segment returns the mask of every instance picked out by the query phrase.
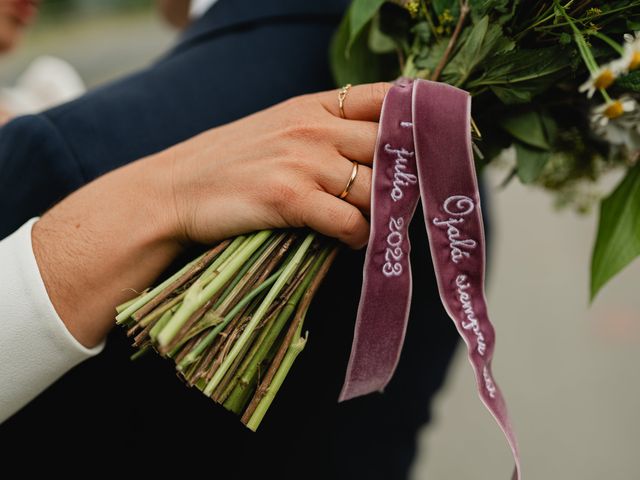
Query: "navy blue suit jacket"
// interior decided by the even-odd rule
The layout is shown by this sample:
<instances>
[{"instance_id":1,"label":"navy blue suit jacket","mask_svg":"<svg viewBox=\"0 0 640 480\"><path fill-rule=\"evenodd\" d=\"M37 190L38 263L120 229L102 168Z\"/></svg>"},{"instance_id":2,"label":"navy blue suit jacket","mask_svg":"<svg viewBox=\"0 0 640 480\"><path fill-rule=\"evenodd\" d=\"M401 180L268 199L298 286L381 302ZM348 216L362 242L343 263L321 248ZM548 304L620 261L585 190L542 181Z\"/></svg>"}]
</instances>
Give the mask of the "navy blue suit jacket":
<instances>
[{"instance_id":1,"label":"navy blue suit jacket","mask_svg":"<svg viewBox=\"0 0 640 480\"><path fill-rule=\"evenodd\" d=\"M165 461L185 461L208 468L213 476L229 470L242 479L255 475L298 478L403 479L414 454L416 430L428 419L430 398L440 385L456 343L455 329L441 308L434 281L420 207L411 228L414 295L406 343L397 372L384 395L375 394L338 405L336 401L347 364L361 286L364 252L344 248L319 292L308 317L309 341L257 434L247 431L234 416L174 378L170 364L152 355L131 363L129 341L120 330L113 330L104 353L80 365L0 427L0 443L4 445L3 461L9 461L11 448L57 453L61 459L73 452L101 465L107 451L112 464L129 455L151 470ZM346 5L344 0L325 0L321 2L222 0L185 32L175 48L149 68L98 89L77 100L41 114L17 118L0 130L0 239L10 233L32 216L39 215L76 188L108 171L169 146L209 128L224 124L296 95L334 87L328 67L328 44ZM113 446L106 438L116 434L121 440Z\"/></svg>"}]
</instances>

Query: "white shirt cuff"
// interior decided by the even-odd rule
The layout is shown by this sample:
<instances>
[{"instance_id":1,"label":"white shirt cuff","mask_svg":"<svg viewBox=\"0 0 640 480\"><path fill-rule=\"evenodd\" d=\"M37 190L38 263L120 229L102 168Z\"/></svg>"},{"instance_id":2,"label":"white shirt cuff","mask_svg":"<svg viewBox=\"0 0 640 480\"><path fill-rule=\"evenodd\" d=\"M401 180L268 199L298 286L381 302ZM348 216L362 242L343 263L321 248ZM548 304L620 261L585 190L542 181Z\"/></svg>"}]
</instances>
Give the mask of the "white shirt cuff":
<instances>
[{"instance_id":1,"label":"white shirt cuff","mask_svg":"<svg viewBox=\"0 0 640 480\"><path fill-rule=\"evenodd\" d=\"M69 370L82 361L101 352L107 340L93 348L87 348L74 338L58 315L51 303L34 256L31 240L32 227L38 217L31 219L11 235L0 241L0 423L16 412Z\"/></svg>"}]
</instances>

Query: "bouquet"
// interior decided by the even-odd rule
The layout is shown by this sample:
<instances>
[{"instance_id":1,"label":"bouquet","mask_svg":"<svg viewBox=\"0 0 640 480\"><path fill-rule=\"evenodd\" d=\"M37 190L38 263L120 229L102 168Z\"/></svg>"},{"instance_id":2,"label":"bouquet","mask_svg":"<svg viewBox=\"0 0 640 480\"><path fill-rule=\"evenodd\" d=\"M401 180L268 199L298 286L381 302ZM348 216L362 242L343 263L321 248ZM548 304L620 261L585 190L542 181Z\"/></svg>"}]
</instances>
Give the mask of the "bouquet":
<instances>
[{"instance_id":1,"label":"bouquet","mask_svg":"<svg viewBox=\"0 0 640 480\"><path fill-rule=\"evenodd\" d=\"M309 231L304 237L298 230L283 230L278 231L266 230L225 240L198 257L159 285L118 307L117 323L125 326L139 349L134 358L153 348L175 362L177 372L185 381L241 417L243 423L252 430L257 429L295 359L305 346L306 336L302 335L303 322L312 299L338 252L336 240Z\"/></svg>"},{"instance_id":2,"label":"bouquet","mask_svg":"<svg viewBox=\"0 0 640 480\"><path fill-rule=\"evenodd\" d=\"M331 48L331 61L338 83L357 83L393 79L399 76L437 80L465 89L473 95L473 116L482 138L477 144L477 167L501 160L500 153L509 148L515 149L515 163L506 175L505 183L516 177L523 183L551 190L560 206L569 205L582 212L588 211L594 203L600 202L600 218L591 264L590 292L592 300L604 284L640 254L640 166L637 161L640 147L640 34L632 33L640 28L640 2L628 0L600 1L580 0L399 0L355 0L342 21ZM598 180L609 171L619 171L624 177L612 193L601 201Z\"/></svg>"},{"instance_id":3,"label":"bouquet","mask_svg":"<svg viewBox=\"0 0 640 480\"><path fill-rule=\"evenodd\" d=\"M640 166L636 160L640 142L640 110L637 103L640 84L640 36L630 33L640 29L640 1L540 0L355 0L346 14L331 44L331 64L338 84L392 80L400 76L441 81L465 89L473 95L474 143L477 168L499 160L504 149L515 149L516 159L504 181L515 179L552 191L560 204L586 211L599 197L595 189L599 177L616 169L625 175L620 183L600 204L600 222L592 260L591 285L592 299L605 283L640 253ZM340 249L336 241L313 232L289 229L257 232L228 239L216 245L163 282L118 308L117 323L127 328L141 354L152 349L172 360L184 381L242 417L242 422L254 431L258 427L294 361L305 345L304 320L314 295Z\"/></svg>"}]
</instances>

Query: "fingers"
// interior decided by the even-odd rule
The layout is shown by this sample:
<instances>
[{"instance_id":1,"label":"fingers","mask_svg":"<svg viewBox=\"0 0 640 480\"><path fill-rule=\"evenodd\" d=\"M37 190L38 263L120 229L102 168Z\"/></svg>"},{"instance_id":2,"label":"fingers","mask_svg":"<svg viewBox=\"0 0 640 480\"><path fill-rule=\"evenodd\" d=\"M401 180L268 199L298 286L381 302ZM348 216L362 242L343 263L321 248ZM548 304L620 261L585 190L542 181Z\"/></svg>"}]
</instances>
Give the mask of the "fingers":
<instances>
[{"instance_id":1,"label":"fingers","mask_svg":"<svg viewBox=\"0 0 640 480\"><path fill-rule=\"evenodd\" d=\"M340 195L347 185L353 170L353 162L343 157L337 157L323 163L323 168L317 174L316 181L327 193L336 197ZM370 213L371 199L371 189L373 172L371 168L365 165L359 164L355 179L352 184L346 197L340 200L351 204L367 215Z\"/></svg>"},{"instance_id":2,"label":"fingers","mask_svg":"<svg viewBox=\"0 0 640 480\"><path fill-rule=\"evenodd\" d=\"M369 224L358 208L328 193L318 190L314 190L306 197L302 212L302 220L304 224L321 233L338 239L354 249L359 249L365 246L368 241L369 233Z\"/></svg>"},{"instance_id":3,"label":"fingers","mask_svg":"<svg viewBox=\"0 0 640 480\"><path fill-rule=\"evenodd\" d=\"M364 84L351 87L346 95L343 103L343 107L345 118L351 120L378 121L384 98L387 92L392 86L390 83L380 82L378 83ZM335 116L340 118L338 95L337 89L316 94L323 107Z\"/></svg>"},{"instance_id":4,"label":"fingers","mask_svg":"<svg viewBox=\"0 0 640 480\"><path fill-rule=\"evenodd\" d=\"M332 128L333 143L338 152L346 158L357 161L362 164L372 166L378 130L378 124L373 122L363 121L349 121L347 122L337 119L333 123L335 129Z\"/></svg>"}]
</instances>

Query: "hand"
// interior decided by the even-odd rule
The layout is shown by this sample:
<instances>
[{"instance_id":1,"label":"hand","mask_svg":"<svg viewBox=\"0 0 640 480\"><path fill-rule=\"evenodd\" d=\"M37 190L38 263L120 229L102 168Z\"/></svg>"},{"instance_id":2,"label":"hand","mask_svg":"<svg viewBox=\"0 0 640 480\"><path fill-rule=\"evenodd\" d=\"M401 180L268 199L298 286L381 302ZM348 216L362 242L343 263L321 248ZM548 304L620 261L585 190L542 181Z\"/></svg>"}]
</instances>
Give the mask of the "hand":
<instances>
[{"instance_id":1,"label":"hand","mask_svg":"<svg viewBox=\"0 0 640 480\"><path fill-rule=\"evenodd\" d=\"M238 234L267 228L308 226L322 233L339 238L353 247L360 247L367 242L369 226L364 214L370 210L371 167L379 113L388 84L353 87L344 104L347 120L339 118L337 95L334 91L298 97L228 125L208 131L181 144L113 171L84 186L48 211L32 228L34 254L51 301L72 334L87 347L97 345L113 325L114 307L132 296L131 289L143 290L174 260L186 241L213 242ZM351 172L351 159L363 163L349 195L344 199L337 198L344 188Z\"/></svg>"},{"instance_id":2,"label":"hand","mask_svg":"<svg viewBox=\"0 0 640 480\"><path fill-rule=\"evenodd\" d=\"M272 228L308 226L319 232L339 239L353 248L362 248L368 242L369 226L366 216L370 210L372 172L371 168L382 101L390 84L380 83L352 87L344 101L345 119L340 119L336 90L297 97L235 122L206 132L171 149L167 154L174 166L164 170L172 173L172 187L176 217L172 222L180 228L174 234L180 239L208 243L250 231ZM353 186L345 199L336 198L345 187L352 170L352 159L361 163Z\"/></svg>"},{"instance_id":3,"label":"hand","mask_svg":"<svg viewBox=\"0 0 640 480\"><path fill-rule=\"evenodd\" d=\"M8 122L12 117L12 115L7 111L2 109L2 107L0 107L0 126L1 126Z\"/></svg>"}]
</instances>

